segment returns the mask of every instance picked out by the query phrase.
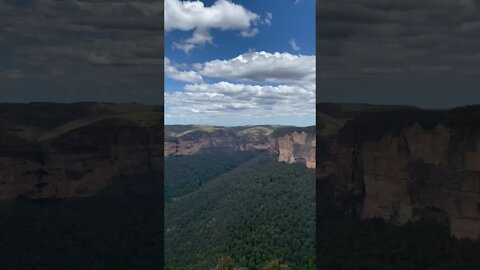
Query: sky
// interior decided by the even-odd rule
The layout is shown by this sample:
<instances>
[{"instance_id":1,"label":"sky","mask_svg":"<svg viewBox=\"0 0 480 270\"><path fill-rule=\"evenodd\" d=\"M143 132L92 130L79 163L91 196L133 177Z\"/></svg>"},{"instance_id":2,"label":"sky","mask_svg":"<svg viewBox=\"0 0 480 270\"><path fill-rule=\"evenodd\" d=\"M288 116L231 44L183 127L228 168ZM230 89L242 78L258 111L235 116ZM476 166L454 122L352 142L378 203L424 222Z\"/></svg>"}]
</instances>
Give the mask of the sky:
<instances>
[{"instance_id":1,"label":"sky","mask_svg":"<svg viewBox=\"0 0 480 270\"><path fill-rule=\"evenodd\" d=\"M360 102L364 103L412 105L425 108L447 108L480 103L480 13L480 1L475 0L321 0L317 2L317 102Z\"/></svg>"},{"instance_id":2,"label":"sky","mask_svg":"<svg viewBox=\"0 0 480 270\"><path fill-rule=\"evenodd\" d=\"M306 126L315 124L315 0L264 0L258 1L242 0L189 1L165 0L165 46L164 70L165 74L165 124L202 124L226 126L272 124Z\"/></svg>"},{"instance_id":3,"label":"sky","mask_svg":"<svg viewBox=\"0 0 480 270\"><path fill-rule=\"evenodd\" d=\"M59 102L98 101L105 102L134 102L150 104L163 104L163 1L147 0L21 0L0 0L0 102L29 102L36 101Z\"/></svg>"}]
</instances>

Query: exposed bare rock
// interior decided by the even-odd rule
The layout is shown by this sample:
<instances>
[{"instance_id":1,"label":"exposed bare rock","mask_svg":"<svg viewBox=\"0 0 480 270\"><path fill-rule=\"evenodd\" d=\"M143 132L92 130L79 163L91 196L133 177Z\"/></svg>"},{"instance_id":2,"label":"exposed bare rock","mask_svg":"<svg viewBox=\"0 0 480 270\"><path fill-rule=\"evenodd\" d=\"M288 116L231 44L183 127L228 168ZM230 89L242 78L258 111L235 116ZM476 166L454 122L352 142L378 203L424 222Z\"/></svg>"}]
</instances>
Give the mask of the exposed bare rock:
<instances>
[{"instance_id":1,"label":"exposed bare rock","mask_svg":"<svg viewBox=\"0 0 480 270\"><path fill-rule=\"evenodd\" d=\"M480 155L478 148L464 152L451 148L457 143L456 138L452 138L455 132L440 125L432 130L425 130L417 123L397 136L386 135L380 141L368 142L363 145L364 159L363 163L364 167L365 199L363 207L363 217L384 217L400 224L416 220L425 215L447 216L453 235L460 238L465 237L473 239L480 239L480 164L474 162Z\"/></svg>"},{"instance_id":2,"label":"exposed bare rock","mask_svg":"<svg viewBox=\"0 0 480 270\"><path fill-rule=\"evenodd\" d=\"M158 128L128 127L118 127L107 130L94 128L76 131L61 137L41 148L33 148L23 152L13 151L0 155L0 199L13 199L20 196L34 199L49 198L61 198L82 197L94 195L108 185L114 177L122 176L148 174L162 168L161 141L161 133L155 134L162 131Z\"/></svg>"},{"instance_id":3,"label":"exposed bare rock","mask_svg":"<svg viewBox=\"0 0 480 270\"><path fill-rule=\"evenodd\" d=\"M356 215L365 218L381 217L395 224L400 225L423 218L432 218L450 226L452 235L458 238L480 239L480 131L473 127L473 122L460 125L457 119L442 112L433 112L432 120L420 117L421 121L411 121L400 113L397 122L380 115L376 118L369 118L365 125L353 122L342 129L336 137L321 139L323 145L317 176L321 181L328 181L335 186L335 196L337 205L348 215ZM384 128L373 125L385 123L392 127ZM372 130L365 130L367 122ZM346 140L346 133L353 140ZM416 111L411 118L417 117Z\"/></svg>"},{"instance_id":4,"label":"exposed bare rock","mask_svg":"<svg viewBox=\"0 0 480 270\"><path fill-rule=\"evenodd\" d=\"M273 139L274 142L270 148L273 152L278 154L278 160L282 162L293 163L300 162L305 163L308 168L316 168L316 158L315 160L316 148L315 144L316 140L314 137L305 132L294 132L284 136L277 139Z\"/></svg>"},{"instance_id":5,"label":"exposed bare rock","mask_svg":"<svg viewBox=\"0 0 480 270\"><path fill-rule=\"evenodd\" d=\"M271 130L271 132L265 131L266 128L251 127L236 133L231 129L215 127L203 127L201 128L194 128L190 131L183 131L180 135L173 137L166 137L165 142L164 155L192 155L202 151L214 149L223 149L229 151L267 150L278 156L278 161L283 162L292 163L297 162L304 163L309 168L315 168L316 161L315 158L315 143L316 139L313 132L304 131L299 128L297 132L294 127L279 134ZM166 130L170 129L167 125Z\"/></svg>"}]
</instances>

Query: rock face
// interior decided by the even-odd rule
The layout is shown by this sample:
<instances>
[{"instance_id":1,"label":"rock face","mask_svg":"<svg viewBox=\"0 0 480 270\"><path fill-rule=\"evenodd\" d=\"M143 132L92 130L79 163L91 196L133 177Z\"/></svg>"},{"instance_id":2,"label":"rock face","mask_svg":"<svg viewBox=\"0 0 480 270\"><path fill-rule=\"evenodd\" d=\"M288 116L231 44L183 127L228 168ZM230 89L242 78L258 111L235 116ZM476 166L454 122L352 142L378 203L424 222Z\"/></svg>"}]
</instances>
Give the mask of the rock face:
<instances>
[{"instance_id":1,"label":"rock face","mask_svg":"<svg viewBox=\"0 0 480 270\"><path fill-rule=\"evenodd\" d=\"M315 168L316 164L315 154L316 138L311 132L301 130L288 132L280 135L272 134L267 135L263 134L238 134L231 130L223 129L224 130L204 131L198 130L181 135L174 138L165 138L164 156L175 155L192 155L202 151L214 149L221 149L233 151L267 150L278 156L280 162L294 163L298 162L303 163L309 168Z\"/></svg>"},{"instance_id":2,"label":"rock face","mask_svg":"<svg viewBox=\"0 0 480 270\"><path fill-rule=\"evenodd\" d=\"M356 215L365 218L380 217L398 225L428 217L449 225L452 235L458 238L480 239L480 132L473 129L461 129L451 125L447 126L439 122L427 125L415 122L410 124L385 130L373 137L347 142L339 136L334 138L322 139L324 146L317 173L318 179L332 183L335 187L336 204L342 208L348 215Z\"/></svg>"},{"instance_id":3,"label":"rock face","mask_svg":"<svg viewBox=\"0 0 480 270\"><path fill-rule=\"evenodd\" d=\"M300 162L305 163L308 168L316 168L316 141L315 137L311 137L308 133L304 132L293 132L292 134L288 134L283 136L279 138L271 138L269 150L277 154L278 154L278 160L282 162L293 163Z\"/></svg>"},{"instance_id":4,"label":"rock face","mask_svg":"<svg viewBox=\"0 0 480 270\"><path fill-rule=\"evenodd\" d=\"M231 151L268 150L278 155L280 161L291 163L300 161L310 168L315 168L315 137L302 131L275 137L271 134L248 132L238 134L234 130L224 129L212 129L207 132L203 131L187 132L181 136L164 140L164 132L158 119L147 125L133 121L129 117L101 120L70 130L62 128L60 135L49 133L46 140L26 142L20 136L3 133L4 138L13 144L0 144L0 200L12 200L20 197L34 199L87 197L97 194L119 177L158 175L163 173L163 160L165 155L190 155L213 149L220 149Z\"/></svg>"},{"instance_id":5,"label":"rock face","mask_svg":"<svg viewBox=\"0 0 480 270\"><path fill-rule=\"evenodd\" d=\"M23 197L33 199L82 197L94 195L108 185L114 177L125 176L142 175L161 172L163 158L161 154L163 139L163 133L160 126L145 127L137 126L104 126L99 125L75 130L50 141L40 144L26 145L9 148L2 147L0 154L0 200L8 200Z\"/></svg>"}]
</instances>

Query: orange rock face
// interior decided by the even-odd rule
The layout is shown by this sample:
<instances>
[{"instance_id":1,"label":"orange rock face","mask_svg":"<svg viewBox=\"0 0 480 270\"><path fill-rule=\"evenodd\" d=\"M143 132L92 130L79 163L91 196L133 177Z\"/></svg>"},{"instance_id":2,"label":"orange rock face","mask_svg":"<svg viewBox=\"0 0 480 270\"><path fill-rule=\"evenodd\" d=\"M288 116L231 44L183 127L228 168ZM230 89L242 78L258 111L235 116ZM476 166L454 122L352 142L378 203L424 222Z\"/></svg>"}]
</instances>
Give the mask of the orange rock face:
<instances>
[{"instance_id":1,"label":"orange rock face","mask_svg":"<svg viewBox=\"0 0 480 270\"><path fill-rule=\"evenodd\" d=\"M14 199L20 196L33 199L85 197L94 195L108 185L114 177L134 175L147 175L153 171L161 172L163 165L161 133L159 128L146 129L140 128L118 128L110 130L79 131L68 135L42 147L20 150L16 150L0 154L0 200L7 200Z\"/></svg>"},{"instance_id":2,"label":"orange rock face","mask_svg":"<svg viewBox=\"0 0 480 270\"><path fill-rule=\"evenodd\" d=\"M446 223L450 226L452 235L458 238L480 239L480 150L479 146L480 137L472 136L468 140L440 124L432 129L425 129L420 124L415 124L397 134L386 133L379 139L365 141L355 146L350 146L336 142L332 142L332 158L335 169L328 170L320 168L319 174L322 178L333 177L339 190L354 193L363 193L360 214L363 218L380 217L400 225L410 221L415 221L423 217L432 217Z\"/></svg>"},{"instance_id":3,"label":"orange rock face","mask_svg":"<svg viewBox=\"0 0 480 270\"><path fill-rule=\"evenodd\" d=\"M238 136L234 133L221 130L212 132L198 132L190 133L175 140L163 141L163 130L158 126L151 127L129 126L119 126L117 127L90 127L86 129L79 129L41 145L25 146L21 149L0 149L0 200L9 200L21 197L34 199L88 197L96 194L109 185L115 177L145 175L154 173L161 174L163 166L163 157L169 155L193 155L208 149L221 149L232 151L267 150L278 155L280 161L291 163L296 162L304 162L308 168L315 168L315 138L304 133L295 133L278 138L260 135L248 136Z\"/></svg>"},{"instance_id":4,"label":"orange rock face","mask_svg":"<svg viewBox=\"0 0 480 270\"><path fill-rule=\"evenodd\" d=\"M296 133L298 132L293 132L292 134L286 135L275 140L275 144L271 148L274 152L278 153L278 160L282 162L293 163L300 162L304 163L309 168L316 168L316 158L315 160L316 149L315 144L316 140L314 137L310 137L306 132Z\"/></svg>"},{"instance_id":5,"label":"orange rock face","mask_svg":"<svg viewBox=\"0 0 480 270\"><path fill-rule=\"evenodd\" d=\"M316 164L315 154L316 152L315 144L316 138L312 135L302 132L294 132L278 138L270 136L245 136L239 137L229 134L217 132L211 133L204 132L196 134L196 136L184 136L180 137L175 140L165 141L164 156L175 155L193 155L203 150L212 149L225 149L233 151L267 150L277 155L280 162L294 163L298 162L303 163L309 168L315 168Z\"/></svg>"}]
</instances>

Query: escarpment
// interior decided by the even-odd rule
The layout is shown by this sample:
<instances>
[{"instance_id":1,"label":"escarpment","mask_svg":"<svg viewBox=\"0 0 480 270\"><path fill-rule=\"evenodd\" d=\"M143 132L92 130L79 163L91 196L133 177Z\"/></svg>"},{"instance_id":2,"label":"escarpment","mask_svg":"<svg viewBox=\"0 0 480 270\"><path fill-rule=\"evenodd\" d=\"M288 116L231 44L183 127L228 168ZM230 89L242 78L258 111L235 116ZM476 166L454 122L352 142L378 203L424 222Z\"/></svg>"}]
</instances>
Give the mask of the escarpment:
<instances>
[{"instance_id":1,"label":"escarpment","mask_svg":"<svg viewBox=\"0 0 480 270\"><path fill-rule=\"evenodd\" d=\"M293 163L300 162L305 163L308 168L316 168L316 141L315 137L308 133L304 131L300 132L296 132L282 136L278 138L271 138L269 150L278 155L278 160L282 162Z\"/></svg>"},{"instance_id":2,"label":"escarpment","mask_svg":"<svg viewBox=\"0 0 480 270\"><path fill-rule=\"evenodd\" d=\"M76 198L93 196L104 190L120 178L127 177L149 178L162 173L163 160L162 150L163 146L162 114L150 108L138 107L140 105L120 105L89 103L65 105L53 104L33 104L9 105L9 110L24 109L23 119L8 118L5 125L0 128L3 139L0 145L0 200L10 200L18 198L36 199L67 198ZM72 110L76 114L65 120L61 112L66 110ZM36 120L38 113L43 119L43 124ZM33 108L38 109L39 113L30 112ZM7 118L6 114L0 114L0 118Z\"/></svg>"},{"instance_id":3,"label":"escarpment","mask_svg":"<svg viewBox=\"0 0 480 270\"><path fill-rule=\"evenodd\" d=\"M366 117L362 116L348 121L333 138L322 138L324 154L319 155L319 168L316 174L320 181L327 181L335 186L335 202L346 214L359 216L363 218L383 218L395 224L402 225L408 222L414 222L424 218L434 219L450 227L452 235L458 238L480 239L480 129L474 127L479 119L471 107L460 111L458 109L447 112L394 112L394 116L384 113ZM365 123L371 126L365 130ZM469 118L473 122L461 120Z\"/></svg>"},{"instance_id":4,"label":"escarpment","mask_svg":"<svg viewBox=\"0 0 480 270\"><path fill-rule=\"evenodd\" d=\"M190 130L183 131L177 134L166 136L165 141L164 156L177 155L192 155L203 151L214 150L239 151L262 150L268 150L277 157L279 162L296 163L303 163L309 168L315 168L316 163L315 156L316 139L314 133L314 128L276 127L271 128L259 127L238 127L234 128L214 127L189 127ZM166 134L174 134L170 130L172 127L166 126Z\"/></svg>"},{"instance_id":5,"label":"escarpment","mask_svg":"<svg viewBox=\"0 0 480 270\"><path fill-rule=\"evenodd\" d=\"M162 134L160 128L126 127L90 128L75 131L56 139L52 142L30 147L26 149L14 149L0 154L0 199L13 199L21 196L33 199L50 198L67 198L92 196L110 184L114 177L141 175L146 175L159 171L162 167L162 157L161 153L162 143Z\"/></svg>"}]
</instances>

